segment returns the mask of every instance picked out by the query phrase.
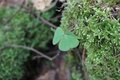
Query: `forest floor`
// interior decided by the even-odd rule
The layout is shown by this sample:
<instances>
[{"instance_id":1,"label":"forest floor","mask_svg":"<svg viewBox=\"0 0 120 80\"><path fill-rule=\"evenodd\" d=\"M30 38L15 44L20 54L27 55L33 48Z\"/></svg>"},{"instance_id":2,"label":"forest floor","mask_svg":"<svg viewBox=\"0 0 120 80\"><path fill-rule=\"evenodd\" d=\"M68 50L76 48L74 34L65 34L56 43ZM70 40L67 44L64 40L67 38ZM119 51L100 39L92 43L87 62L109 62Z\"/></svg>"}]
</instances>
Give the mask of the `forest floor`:
<instances>
[{"instance_id":1,"label":"forest floor","mask_svg":"<svg viewBox=\"0 0 120 80\"><path fill-rule=\"evenodd\" d=\"M26 68L25 66L25 73L22 79L20 80L70 80L70 70L65 63L64 58L64 56L67 54L64 52L60 52L59 55L60 56L58 56L52 61L47 60L43 58L37 58L30 60L28 60L25 64ZM4 0L0 0L0 9L3 5L8 6L20 6L24 0L6 0L6 3ZM64 3L57 2L59 3L55 4L59 7ZM57 15L61 15L61 12L57 12L56 15L59 14ZM60 19L57 24L55 25L60 25ZM27 4L23 5L26 6L26 5ZM49 52L47 53L52 53L50 52ZM53 54L55 53L54 51ZM29 0L25 0L27 1Z\"/></svg>"}]
</instances>

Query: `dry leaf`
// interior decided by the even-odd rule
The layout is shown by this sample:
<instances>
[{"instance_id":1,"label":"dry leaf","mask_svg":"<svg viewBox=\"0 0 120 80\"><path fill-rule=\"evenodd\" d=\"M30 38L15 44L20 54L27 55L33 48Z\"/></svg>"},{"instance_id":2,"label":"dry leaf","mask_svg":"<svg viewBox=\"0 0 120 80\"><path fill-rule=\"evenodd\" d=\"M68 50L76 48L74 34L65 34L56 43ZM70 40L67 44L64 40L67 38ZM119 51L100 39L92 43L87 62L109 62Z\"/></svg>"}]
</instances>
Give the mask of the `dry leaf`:
<instances>
[{"instance_id":1,"label":"dry leaf","mask_svg":"<svg viewBox=\"0 0 120 80\"><path fill-rule=\"evenodd\" d=\"M38 10L43 11L47 8L45 7L49 7L52 1L53 0L32 0L33 6Z\"/></svg>"},{"instance_id":2,"label":"dry leaf","mask_svg":"<svg viewBox=\"0 0 120 80\"><path fill-rule=\"evenodd\" d=\"M65 2L67 0L58 0L61 2Z\"/></svg>"}]
</instances>

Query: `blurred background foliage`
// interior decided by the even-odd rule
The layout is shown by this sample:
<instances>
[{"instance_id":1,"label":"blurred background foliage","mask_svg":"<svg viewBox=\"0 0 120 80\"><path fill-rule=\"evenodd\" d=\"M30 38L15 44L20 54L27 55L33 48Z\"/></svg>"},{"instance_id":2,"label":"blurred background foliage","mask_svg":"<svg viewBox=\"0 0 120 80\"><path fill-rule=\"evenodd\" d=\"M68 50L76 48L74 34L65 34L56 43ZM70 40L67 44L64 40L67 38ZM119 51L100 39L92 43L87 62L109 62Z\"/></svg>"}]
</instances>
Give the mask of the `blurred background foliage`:
<instances>
[{"instance_id":1,"label":"blurred background foliage","mask_svg":"<svg viewBox=\"0 0 120 80\"><path fill-rule=\"evenodd\" d=\"M24 74L24 62L26 62L28 58L29 57L31 52L29 50L21 49L22 48L5 47L4 43L5 44L12 44L26 46L34 48L40 50L48 50L48 44L51 40L53 36L53 33L50 26L47 25L42 23L39 19L33 16L24 9L22 8L14 17L13 15L17 12L19 8L2 7L0 10L0 45L0 80L19 80ZM54 19L50 20L50 19L54 14L55 11L53 9L51 10L50 10L41 14L41 18L42 17L52 22L56 22L56 20ZM10 17L13 16L12 18Z\"/></svg>"}]
</instances>

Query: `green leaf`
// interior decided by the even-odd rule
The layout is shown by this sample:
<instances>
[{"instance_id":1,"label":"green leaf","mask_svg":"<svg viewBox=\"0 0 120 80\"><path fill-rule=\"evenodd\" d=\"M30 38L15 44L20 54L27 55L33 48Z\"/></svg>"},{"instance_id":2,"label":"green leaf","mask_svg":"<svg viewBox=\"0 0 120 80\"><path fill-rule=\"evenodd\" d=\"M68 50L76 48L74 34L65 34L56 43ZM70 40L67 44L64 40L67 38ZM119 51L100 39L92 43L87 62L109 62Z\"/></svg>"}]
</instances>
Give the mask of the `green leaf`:
<instances>
[{"instance_id":1,"label":"green leaf","mask_svg":"<svg viewBox=\"0 0 120 80\"><path fill-rule=\"evenodd\" d=\"M78 39L79 39L79 37L73 34L70 30L66 30L66 34L69 35L70 35Z\"/></svg>"},{"instance_id":2,"label":"green leaf","mask_svg":"<svg viewBox=\"0 0 120 80\"><path fill-rule=\"evenodd\" d=\"M74 35L70 30L66 30L66 34L69 35L74 36Z\"/></svg>"},{"instance_id":3,"label":"green leaf","mask_svg":"<svg viewBox=\"0 0 120 80\"><path fill-rule=\"evenodd\" d=\"M66 51L72 48L74 48L78 46L79 42L76 37L69 35L64 35L59 44L59 49L63 51Z\"/></svg>"},{"instance_id":4,"label":"green leaf","mask_svg":"<svg viewBox=\"0 0 120 80\"><path fill-rule=\"evenodd\" d=\"M72 35L68 36L70 48L74 48L78 46L79 42L75 36L70 36Z\"/></svg>"},{"instance_id":5,"label":"green leaf","mask_svg":"<svg viewBox=\"0 0 120 80\"><path fill-rule=\"evenodd\" d=\"M68 35L64 35L59 44L59 49L63 51L66 51L70 49L69 44L69 40Z\"/></svg>"},{"instance_id":6,"label":"green leaf","mask_svg":"<svg viewBox=\"0 0 120 80\"><path fill-rule=\"evenodd\" d=\"M61 39L63 37L64 33L64 31L59 27L58 27L55 32L53 40L53 45L57 44Z\"/></svg>"},{"instance_id":7,"label":"green leaf","mask_svg":"<svg viewBox=\"0 0 120 80\"><path fill-rule=\"evenodd\" d=\"M78 37L74 35L71 31L67 30L65 33L60 27L58 27L55 32L55 34L53 39L53 43L54 45L58 43L59 42L58 46L59 44L59 49L63 51L66 51L72 48L73 48L77 47L79 43L78 38Z\"/></svg>"}]
</instances>

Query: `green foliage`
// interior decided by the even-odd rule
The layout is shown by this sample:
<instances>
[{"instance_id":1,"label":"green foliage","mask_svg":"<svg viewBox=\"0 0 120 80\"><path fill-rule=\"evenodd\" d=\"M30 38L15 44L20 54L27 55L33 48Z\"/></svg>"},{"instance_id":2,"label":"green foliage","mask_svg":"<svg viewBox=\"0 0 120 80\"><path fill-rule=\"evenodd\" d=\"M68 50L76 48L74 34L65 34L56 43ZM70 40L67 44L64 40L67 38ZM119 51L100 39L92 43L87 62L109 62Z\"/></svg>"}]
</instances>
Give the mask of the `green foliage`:
<instances>
[{"instance_id":1,"label":"green foliage","mask_svg":"<svg viewBox=\"0 0 120 80\"><path fill-rule=\"evenodd\" d=\"M13 17L10 21L6 23L6 21L19 9L11 8L2 8L0 11L0 15L3 15L1 16L0 17L0 27L1 25L0 32L0 80L18 80L23 76L24 72L24 67L23 65L25 61L27 61L28 56L30 56L30 52L31 51L20 48L6 47L5 48L4 44L13 44L27 46L39 49L48 49L47 45L48 41L50 41L52 39L53 35L52 31L51 31L49 26L46 25L41 23L38 19L31 16L30 14L26 13L26 10L22 9L21 10L18 14ZM49 12L45 12L44 15L42 13L42 17L44 17L48 19L47 16L50 18L54 13L54 11L52 10ZM7 24L4 24L5 23Z\"/></svg>"},{"instance_id":2,"label":"green foliage","mask_svg":"<svg viewBox=\"0 0 120 80\"><path fill-rule=\"evenodd\" d=\"M22 67L23 69L23 62L25 62L26 61L28 56L29 56L28 51L24 50L9 48L5 48L4 50L3 48L0 52L0 79L3 80L8 80L17 79L15 78L19 79L22 76L23 72ZM18 18L17 18L18 16L7 25L3 26L3 23L5 19L6 21L8 17L11 16L11 12L12 13L17 10L11 10L7 11L3 8L2 10L1 8L0 15L3 15L0 18L1 23L0 21L1 26L0 31L0 45L2 49L2 46L2 45L6 43L19 44L23 43L22 44L22 45L26 44L24 42L24 38L25 32L21 29L23 28L18 26L19 22L18 23ZM28 15L23 15L23 17L26 16ZM12 26L15 25L17 27ZM13 23L14 21L14 24Z\"/></svg>"},{"instance_id":3,"label":"green foliage","mask_svg":"<svg viewBox=\"0 0 120 80\"><path fill-rule=\"evenodd\" d=\"M82 80L81 76L83 76L81 74L74 69L72 71L71 78L72 76L71 80Z\"/></svg>"},{"instance_id":4,"label":"green foliage","mask_svg":"<svg viewBox=\"0 0 120 80\"><path fill-rule=\"evenodd\" d=\"M55 32L54 38L53 39L53 43L54 45L58 43L60 41L64 34L64 31L62 29L58 27Z\"/></svg>"},{"instance_id":5,"label":"green foliage","mask_svg":"<svg viewBox=\"0 0 120 80\"><path fill-rule=\"evenodd\" d=\"M58 43L59 41L59 49L63 51L68 51L70 49L74 48L78 46L79 42L77 39L78 39L77 36L76 36L71 32L68 30L65 32L59 27L58 27L55 32L55 34L53 39L53 43L54 45Z\"/></svg>"},{"instance_id":6,"label":"green foliage","mask_svg":"<svg viewBox=\"0 0 120 80\"><path fill-rule=\"evenodd\" d=\"M109 1L109 2L101 0L103 2L102 5L97 2L90 3L94 0L85 0L81 1L77 0L70 0L68 1L68 5L65 9L61 23L62 23L60 27L61 27L66 30L70 28L70 27L74 25L75 27L74 31L73 32L79 37L80 47L83 46L85 47L87 51L86 66L89 74L90 80L119 80L120 78L120 58L116 56L120 54L120 32L119 34L120 28L120 24L118 21L118 19L112 18L115 16L111 16L111 10L113 9L111 5L114 5L111 3L117 4L115 0L111 0L112 2ZM106 6L107 4L107 8Z\"/></svg>"},{"instance_id":7,"label":"green foliage","mask_svg":"<svg viewBox=\"0 0 120 80\"><path fill-rule=\"evenodd\" d=\"M80 57L76 56L76 52L74 53L75 52L68 51L68 54L65 56L64 57L66 65L67 66L71 69L71 75L70 80L82 80L82 74L81 71L82 73L81 63L79 59L78 58Z\"/></svg>"}]
</instances>

